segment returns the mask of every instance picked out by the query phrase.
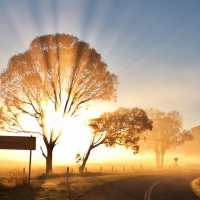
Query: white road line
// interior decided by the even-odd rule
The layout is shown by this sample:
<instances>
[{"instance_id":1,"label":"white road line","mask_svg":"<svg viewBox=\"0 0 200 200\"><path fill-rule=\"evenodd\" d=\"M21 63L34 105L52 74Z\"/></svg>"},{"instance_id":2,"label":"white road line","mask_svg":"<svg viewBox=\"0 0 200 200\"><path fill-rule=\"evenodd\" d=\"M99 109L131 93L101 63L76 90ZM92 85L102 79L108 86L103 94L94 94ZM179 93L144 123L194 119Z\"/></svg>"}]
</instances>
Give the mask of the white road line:
<instances>
[{"instance_id":1,"label":"white road line","mask_svg":"<svg viewBox=\"0 0 200 200\"><path fill-rule=\"evenodd\" d=\"M144 200L150 200L150 195L152 190L156 185L165 180L166 180L165 178L164 180L158 181L152 184L147 190L145 194Z\"/></svg>"}]
</instances>

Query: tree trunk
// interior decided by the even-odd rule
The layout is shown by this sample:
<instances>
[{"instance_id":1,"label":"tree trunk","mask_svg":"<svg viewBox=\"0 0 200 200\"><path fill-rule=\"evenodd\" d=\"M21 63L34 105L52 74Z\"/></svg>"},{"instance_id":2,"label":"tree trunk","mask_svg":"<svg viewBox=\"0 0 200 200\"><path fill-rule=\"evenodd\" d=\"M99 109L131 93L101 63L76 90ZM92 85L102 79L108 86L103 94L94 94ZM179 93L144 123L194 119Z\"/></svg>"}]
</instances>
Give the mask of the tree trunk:
<instances>
[{"instance_id":1,"label":"tree trunk","mask_svg":"<svg viewBox=\"0 0 200 200\"><path fill-rule=\"evenodd\" d=\"M46 174L48 174L52 173L52 163L53 153L53 149L52 145L49 145L47 148L46 164Z\"/></svg>"},{"instance_id":2,"label":"tree trunk","mask_svg":"<svg viewBox=\"0 0 200 200\"><path fill-rule=\"evenodd\" d=\"M92 149L91 145L90 148L88 150L86 155L83 159L83 161L79 168L79 172L82 173L83 172L87 161L89 157L90 153Z\"/></svg>"},{"instance_id":3,"label":"tree trunk","mask_svg":"<svg viewBox=\"0 0 200 200\"><path fill-rule=\"evenodd\" d=\"M161 169L163 169L164 159L164 154L162 152L161 157Z\"/></svg>"},{"instance_id":4,"label":"tree trunk","mask_svg":"<svg viewBox=\"0 0 200 200\"><path fill-rule=\"evenodd\" d=\"M160 154L158 153L156 153L156 163L157 169L160 169Z\"/></svg>"}]
</instances>

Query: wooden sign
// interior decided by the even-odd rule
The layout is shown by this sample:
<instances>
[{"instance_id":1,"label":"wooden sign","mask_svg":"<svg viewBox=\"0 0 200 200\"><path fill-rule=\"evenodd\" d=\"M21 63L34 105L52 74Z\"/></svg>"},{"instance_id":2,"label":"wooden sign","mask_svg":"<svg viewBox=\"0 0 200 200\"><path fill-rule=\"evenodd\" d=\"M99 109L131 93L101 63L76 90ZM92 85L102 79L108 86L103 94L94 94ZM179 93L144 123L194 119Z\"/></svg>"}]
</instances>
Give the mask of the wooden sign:
<instances>
[{"instance_id":1,"label":"wooden sign","mask_svg":"<svg viewBox=\"0 0 200 200\"><path fill-rule=\"evenodd\" d=\"M4 149L17 150L35 150L36 148L36 139L35 137L31 137L15 136L0 136L0 149Z\"/></svg>"}]
</instances>

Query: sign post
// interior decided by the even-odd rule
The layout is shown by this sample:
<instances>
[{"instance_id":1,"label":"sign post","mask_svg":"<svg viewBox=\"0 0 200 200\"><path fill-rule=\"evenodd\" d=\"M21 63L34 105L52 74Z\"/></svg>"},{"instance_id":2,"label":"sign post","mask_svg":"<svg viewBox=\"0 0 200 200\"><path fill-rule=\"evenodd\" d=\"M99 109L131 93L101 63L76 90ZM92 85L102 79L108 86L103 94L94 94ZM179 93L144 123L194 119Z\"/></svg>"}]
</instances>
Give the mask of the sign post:
<instances>
[{"instance_id":1,"label":"sign post","mask_svg":"<svg viewBox=\"0 0 200 200\"><path fill-rule=\"evenodd\" d=\"M31 168L32 150L35 150L36 148L36 138L31 136L32 137L15 136L0 136L0 149L17 150L30 150L29 165L29 178L28 182L30 186L30 180Z\"/></svg>"},{"instance_id":2,"label":"sign post","mask_svg":"<svg viewBox=\"0 0 200 200\"><path fill-rule=\"evenodd\" d=\"M175 164L175 168L179 167L178 166L177 162L178 160L177 156L175 159L174 157Z\"/></svg>"}]
</instances>

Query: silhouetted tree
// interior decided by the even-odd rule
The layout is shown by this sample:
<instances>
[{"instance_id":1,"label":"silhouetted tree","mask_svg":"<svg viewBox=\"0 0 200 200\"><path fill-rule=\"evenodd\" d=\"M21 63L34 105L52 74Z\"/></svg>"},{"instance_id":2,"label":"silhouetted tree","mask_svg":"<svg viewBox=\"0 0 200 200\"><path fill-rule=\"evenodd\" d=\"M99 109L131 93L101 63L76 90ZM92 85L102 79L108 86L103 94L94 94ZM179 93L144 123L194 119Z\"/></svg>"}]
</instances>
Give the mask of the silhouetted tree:
<instances>
[{"instance_id":1,"label":"silhouetted tree","mask_svg":"<svg viewBox=\"0 0 200 200\"><path fill-rule=\"evenodd\" d=\"M86 43L73 36L65 34L56 34L54 35L46 35L35 38L31 43L29 48L24 52L13 56L9 61L8 66L0 75L0 84L1 96L4 101L3 110L4 116L1 116L1 129L5 131L16 132L34 132L34 130L24 130L20 121L21 116L29 116L36 120L42 130L37 132L42 136L46 147L47 153L42 150L42 153L46 160L46 173L52 172L52 152L62 132L62 128L67 116L76 116L79 108L87 102L93 100L116 100L116 90L118 83L116 75L109 72L106 65L98 53Z\"/></svg>"},{"instance_id":2,"label":"silhouetted tree","mask_svg":"<svg viewBox=\"0 0 200 200\"><path fill-rule=\"evenodd\" d=\"M128 109L130 108L120 108L113 112L108 112L104 113L98 118L90 119L88 124L91 128L92 132L92 139L90 143L89 147L86 153L83 157L83 161L79 168L79 172L83 172L85 166L91 152L91 150L97 147L103 143L106 147L113 147L117 144L126 146L127 148L131 146L134 150L135 155L138 151L140 146L136 145L141 138L141 132L152 129L152 121L148 119L147 115L142 109L136 108Z\"/></svg>"},{"instance_id":3,"label":"silhouetted tree","mask_svg":"<svg viewBox=\"0 0 200 200\"><path fill-rule=\"evenodd\" d=\"M164 158L164 156L167 150L174 149L178 146L184 144L184 142L189 141L193 139L192 135L188 132L182 129L182 116L176 111L172 111L167 113L159 111L159 110L150 108L152 109L145 110L148 116L153 122L153 128L151 132L146 130L145 134L146 140L143 144L146 148L150 148L151 149L155 152L157 169L163 168Z\"/></svg>"}]
</instances>

